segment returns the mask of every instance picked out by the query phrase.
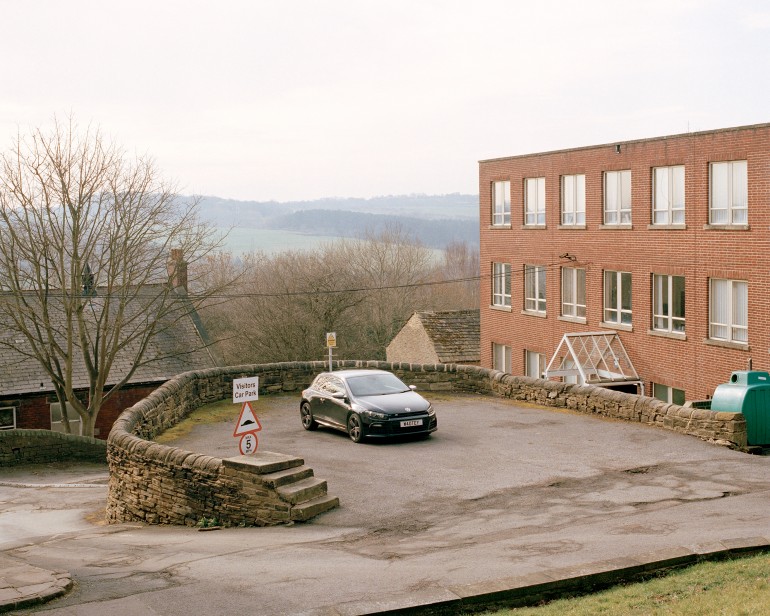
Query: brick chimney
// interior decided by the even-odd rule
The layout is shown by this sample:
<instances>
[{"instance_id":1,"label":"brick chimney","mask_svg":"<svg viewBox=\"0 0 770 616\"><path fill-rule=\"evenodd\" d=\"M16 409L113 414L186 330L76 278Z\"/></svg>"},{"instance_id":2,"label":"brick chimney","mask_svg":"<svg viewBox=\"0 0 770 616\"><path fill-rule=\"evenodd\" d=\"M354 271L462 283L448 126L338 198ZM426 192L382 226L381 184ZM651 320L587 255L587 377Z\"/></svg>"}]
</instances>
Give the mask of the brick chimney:
<instances>
[{"instance_id":1,"label":"brick chimney","mask_svg":"<svg viewBox=\"0 0 770 616\"><path fill-rule=\"evenodd\" d=\"M170 257L167 263L167 269L169 277L169 282L173 289L181 287L187 293L188 278L187 271L187 263L183 258L182 250L177 248L170 251Z\"/></svg>"}]
</instances>

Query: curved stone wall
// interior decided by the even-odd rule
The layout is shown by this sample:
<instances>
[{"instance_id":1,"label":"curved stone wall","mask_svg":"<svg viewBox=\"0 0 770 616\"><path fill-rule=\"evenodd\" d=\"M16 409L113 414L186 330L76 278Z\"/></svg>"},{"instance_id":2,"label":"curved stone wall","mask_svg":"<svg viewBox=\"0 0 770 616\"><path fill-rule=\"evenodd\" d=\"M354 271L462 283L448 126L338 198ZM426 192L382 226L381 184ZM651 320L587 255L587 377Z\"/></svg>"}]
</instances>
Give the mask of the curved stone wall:
<instances>
[{"instance_id":1,"label":"curved stone wall","mask_svg":"<svg viewBox=\"0 0 770 616\"><path fill-rule=\"evenodd\" d=\"M253 457L218 459L151 442L153 438L185 417L198 406L231 397L233 379L251 376L260 376L260 394L298 392L307 386L315 374L326 369L325 362L289 362L283 363L238 366L190 372L175 377L145 399L123 412L116 422L108 438L107 453L110 471L107 517L110 522L138 520L143 522L193 525L202 519L214 519L227 524L268 525L306 519L328 507L319 496L304 508L281 492L273 460L256 463ZM687 408L650 398L588 386L580 386L510 375L481 367L448 364L424 365L370 361L335 361L336 369L359 367L390 369L408 383L416 385L423 391L456 391L498 396L531 403L650 424L737 448L746 447L746 425L742 414ZM284 456L294 466L302 463L301 459Z\"/></svg>"}]
</instances>

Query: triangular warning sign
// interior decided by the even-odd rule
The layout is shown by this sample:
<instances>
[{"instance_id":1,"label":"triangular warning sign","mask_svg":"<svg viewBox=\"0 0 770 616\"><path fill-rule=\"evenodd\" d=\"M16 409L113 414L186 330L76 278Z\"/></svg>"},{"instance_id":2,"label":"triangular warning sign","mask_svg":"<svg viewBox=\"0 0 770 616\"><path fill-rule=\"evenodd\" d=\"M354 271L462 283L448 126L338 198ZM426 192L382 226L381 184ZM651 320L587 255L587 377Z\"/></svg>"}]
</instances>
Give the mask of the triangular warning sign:
<instances>
[{"instance_id":1,"label":"triangular warning sign","mask_svg":"<svg viewBox=\"0 0 770 616\"><path fill-rule=\"evenodd\" d=\"M240 436L249 433L254 433L260 431L262 428L249 402L244 402L233 434L234 437Z\"/></svg>"}]
</instances>

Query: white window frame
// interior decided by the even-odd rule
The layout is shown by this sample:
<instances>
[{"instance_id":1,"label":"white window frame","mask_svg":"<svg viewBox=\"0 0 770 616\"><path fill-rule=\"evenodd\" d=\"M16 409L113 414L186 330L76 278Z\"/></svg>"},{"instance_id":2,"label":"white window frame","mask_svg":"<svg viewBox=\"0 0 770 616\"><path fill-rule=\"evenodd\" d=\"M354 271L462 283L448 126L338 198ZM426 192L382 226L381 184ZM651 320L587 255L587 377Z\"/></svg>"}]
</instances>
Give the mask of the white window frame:
<instances>
[{"instance_id":1,"label":"white window frame","mask_svg":"<svg viewBox=\"0 0 770 616\"><path fill-rule=\"evenodd\" d=\"M492 226L508 226L511 222L511 208L510 181L494 181L492 184Z\"/></svg>"},{"instance_id":2,"label":"white window frame","mask_svg":"<svg viewBox=\"0 0 770 616\"><path fill-rule=\"evenodd\" d=\"M525 265L524 270L524 310L528 312L540 314L545 314L547 305L546 298L547 281L546 266Z\"/></svg>"},{"instance_id":3,"label":"white window frame","mask_svg":"<svg viewBox=\"0 0 770 616\"><path fill-rule=\"evenodd\" d=\"M503 263L493 262L493 269L492 300L492 306L506 307L511 308L511 265L507 263Z\"/></svg>"},{"instance_id":4,"label":"white window frame","mask_svg":"<svg viewBox=\"0 0 770 616\"><path fill-rule=\"evenodd\" d=\"M748 282L743 280L737 280L710 278L709 283L709 339L742 344L748 344ZM719 302L719 292L728 295Z\"/></svg>"},{"instance_id":5,"label":"white window frame","mask_svg":"<svg viewBox=\"0 0 770 616\"><path fill-rule=\"evenodd\" d=\"M545 360L546 358L544 354L524 349L524 368L525 376L529 377L542 379L546 364ZM532 374L532 366L536 363L538 367L536 376Z\"/></svg>"},{"instance_id":6,"label":"white window frame","mask_svg":"<svg viewBox=\"0 0 770 616\"><path fill-rule=\"evenodd\" d=\"M604 225L630 225L632 222L631 170L622 170L620 171L608 171L604 172Z\"/></svg>"},{"instance_id":7,"label":"white window frame","mask_svg":"<svg viewBox=\"0 0 770 616\"><path fill-rule=\"evenodd\" d=\"M669 403L674 403L682 406L686 400L684 390L682 390L658 383L652 382L652 396L657 399ZM674 398L676 392L679 392L677 396L682 402L675 402Z\"/></svg>"},{"instance_id":8,"label":"white window frame","mask_svg":"<svg viewBox=\"0 0 770 616\"><path fill-rule=\"evenodd\" d=\"M580 318L585 319L586 315L586 270L583 268L562 267L562 316L574 318ZM580 301L582 292L582 304Z\"/></svg>"},{"instance_id":9,"label":"white window frame","mask_svg":"<svg viewBox=\"0 0 770 616\"><path fill-rule=\"evenodd\" d=\"M632 310L633 302L631 273L627 272L605 270L604 275L604 313L603 318L605 323L610 323L624 325L632 325ZM629 306L625 306L623 300L623 292L627 285L629 296ZM613 302L611 286L614 286L614 293L615 297ZM622 283L626 279L626 284Z\"/></svg>"},{"instance_id":10,"label":"white window frame","mask_svg":"<svg viewBox=\"0 0 770 616\"><path fill-rule=\"evenodd\" d=\"M512 360L511 347L507 345L492 343L493 361L493 369L502 372L510 374L512 373L511 362Z\"/></svg>"},{"instance_id":11,"label":"white window frame","mask_svg":"<svg viewBox=\"0 0 770 616\"><path fill-rule=\"evenodd\" d=\"M524 191L525 215L524 222L525 226L544 226L546 222L545 215L545 177L537 177L535 178L525 178L524 183Z\"/></svg>"},{"instance_id":12,"label":"white window frame","mask_svg":"<svg viewBox=\"0 0 770 616\"><path fill-rule=\"evenodd\" d=\"M652 330L674 333L685 333L685 281L683 276L652 274ZM681 282L681 291L682 295L681 306L681 314L674 314L676 287L676 282Z\"/></svg>"},{"instance_id":13,"label":"white window frame","mask_svg":"<svg viewBox=\"0 0 770 616\"><path fill-rule=\"evenodd\" d=\"M653 198L652 225L685 225L685 165L672 166L658 167L653 168L653 185L652 190Z\"/></svg>"},{"instance_id":14,"label":"white window frame","mask_svg":"<svg viewBox=\"0 0 770 616\"><path fill-rule=\"evenodd\" d=\"M746 160L711 162L709 169L709 225L748 225L748 187L747 164ZM719 178L724 173L723 180L724 185L719 195L715 185Z\"/></svg>"},{"instance_id":15,"label":"white window frame","mask_svg":"<svg viewBox=\"0 0 770 616\"><path fill-rule=\"evenodd\" d=\"M0 430L9 430L16 429L17 422L16 413L16 407L10 406L5 407L0 407L0 413L10 411L11 419L11 424L0 424Z\"/></svg>"},{"instance_id":16,"label":"white window frame","mask_svg":"<svg viewBox=\"0 0 770 616\"><path fill-rule=\"evenodd\" d=\"M60 405L57 401L49 404L51 416L51 430L55 432L64 432L64 425L61 412ZM67 410L69 422L72 435L82 435L82 423L80 417L68 401L67 404ZM56 417L58 417L59 421L55 421Z\"/></svg>"},{"instance_id":17,"label":"white window frame","mask_svg":"<svg viewBox=\"0 0 770 616\"><path fill-rule=\"evenodd\" d=\"M561 181L561 226L585 226L585 174L575 174L573 175L563 175Z\"/></svg>"}]
</instances>

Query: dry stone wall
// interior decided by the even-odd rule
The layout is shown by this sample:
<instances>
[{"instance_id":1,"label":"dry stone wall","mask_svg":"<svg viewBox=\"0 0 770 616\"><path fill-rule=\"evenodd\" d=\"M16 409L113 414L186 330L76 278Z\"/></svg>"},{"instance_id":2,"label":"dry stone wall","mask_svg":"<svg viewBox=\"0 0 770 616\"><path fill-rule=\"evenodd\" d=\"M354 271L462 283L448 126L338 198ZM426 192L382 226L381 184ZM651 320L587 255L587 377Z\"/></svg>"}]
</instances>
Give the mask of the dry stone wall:
<instances>
[{"instance_id":1,"label":"dry stone wall","mask_svg":"<svg viewBox=\"0 0 770 616\"><path fill-rule=\"evenodd\" d=\"M0 431L0 467L30 464L45 464L65 460L72 460L105 463L107 458L107 446L105 441L93 438L60 433L47 430L13 429Z\"/></svg>"},{"instance_id":2,"label":"dry stone wall","mask_svg":"<svg viewBox=\"0 0 770 616\"><path fill-rule=\"evenodd\" d=\"M324 362L289 362L223 368L185 373L173 379L118 417L108 439L108 457L110 476L107 517L112 522L134 520L157 523L193 525L202 519L215 519L226 524L270 525L306 519L323 510L322 502L304 508L281 492L274 457L282 454L266 454L267 458L242 457L223 460L151 442L153 438L185 417L198 406L231 397L233 379L251 376L260 376L260 394L298 392L307 386L316 374L326 369ZM443 364L427 365L370 361L335 361L335 368L380 368L390 370L429 396L431 391L451 391L498 396L524 402L650 424L736 448L746 447L746 425L742 414L687 408L646 397L612 391L591 386L580 386L510 375L477 366ZM301 459L284 456L288 468L303 464Z\"/></svg>"}]
</instances>

